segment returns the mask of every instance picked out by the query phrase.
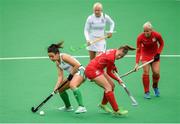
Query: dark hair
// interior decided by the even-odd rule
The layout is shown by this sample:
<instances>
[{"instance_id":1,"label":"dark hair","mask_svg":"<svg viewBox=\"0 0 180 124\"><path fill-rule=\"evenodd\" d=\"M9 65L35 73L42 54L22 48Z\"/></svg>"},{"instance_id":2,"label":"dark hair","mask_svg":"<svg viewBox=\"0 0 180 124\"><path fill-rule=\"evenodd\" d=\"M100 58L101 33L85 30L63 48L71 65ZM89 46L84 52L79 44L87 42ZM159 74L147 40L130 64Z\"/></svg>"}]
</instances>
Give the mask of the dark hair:
<instances>
[{"instance_id":1,"label":"dark hair","mask_svg":"<svg viewBox=\"0 0 180 124\"><path fill-rule=\"evenodd\" d=\"M47 51L48 53L53 52L55 54L59 53L59 51L60 53L59 48L63 48L63 45L64 41L62 41L56 44L52 44L48 47Z\"/></svg>"},{"instance_id":2,"label":"dark hair","mask_svg":"<svg viewBox=\"0 0 180 124\"><path fill-rule=\"evenodd\" d=\"M119 46L118 50L123 49L124 54L127 54L130 49L131 51L136 50L136 49L128 45L125 45L120 47Z\"/></svg>"}]
</instances>

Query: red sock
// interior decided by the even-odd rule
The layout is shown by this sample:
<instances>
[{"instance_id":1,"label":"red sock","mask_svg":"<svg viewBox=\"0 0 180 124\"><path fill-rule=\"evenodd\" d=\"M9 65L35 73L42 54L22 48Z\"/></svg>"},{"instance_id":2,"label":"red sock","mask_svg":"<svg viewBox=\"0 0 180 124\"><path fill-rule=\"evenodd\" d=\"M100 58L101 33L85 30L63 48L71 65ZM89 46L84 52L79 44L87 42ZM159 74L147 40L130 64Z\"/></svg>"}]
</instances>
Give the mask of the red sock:
<instances>
[{"instance_id":1,"label":"red sock","mask_svg":"<svg viewBox=\"0 0 180 124\"><path fill-rule=\"evenodd\" d=\"M107 98L106 100L105 91L103 97L101 104L106 105L108 102Z\"/></svg>"},{"instance_id":2,"label":"red sock","mask_svg":"<svg viewBox=\"0 0 180 124\"><path fill-rule=\"evenodd\" d=\"M149 92L149 83L150 85L149 75L144 75L144 73L142 77L144 89L145 94L147 92Z\"/></svg>"},{"instance_id":3,"label":"red sock","mask_svg":"<svg viewBox=\"0 0 180 124\"><path fill-rule=\"evenodd\" d=\"M118 107L117 103L115 99L114 93L112 91L108 91L110 92L105 93L106 99L108 100L112 107L114 111L118 111L119 110Z\"/></svg>"},{"instance_id":4,"label":"red sock","mask_svg":"<svg viewBox=\"0 0 180 124\"><path fill-rule=\"evenodd\" d=\"M152 78L153 76L153 88L158 88L158 84L160 77L160 75L158 74L153 74Z\"/></svg>"}]
</instances>

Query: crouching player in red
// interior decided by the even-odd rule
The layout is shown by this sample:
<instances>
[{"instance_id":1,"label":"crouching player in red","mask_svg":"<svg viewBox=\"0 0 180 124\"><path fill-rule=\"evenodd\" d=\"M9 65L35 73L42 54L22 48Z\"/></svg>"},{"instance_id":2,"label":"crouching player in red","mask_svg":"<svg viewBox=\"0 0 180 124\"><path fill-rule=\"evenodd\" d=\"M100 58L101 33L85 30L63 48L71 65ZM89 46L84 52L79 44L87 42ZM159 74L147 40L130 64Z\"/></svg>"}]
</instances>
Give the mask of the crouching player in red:
<instances>
[{"instance_id":1,"label":"crouching player in red","mask_svg":"<svg viewBox=\"0 0 180 124\"><path fill-rule=\"evenodd\" d=\"M113 71L116 71L115 60L118 60L124 57L128 52L128 50L135 50L135 48L133 48L127 45L126 45L116 49L107 50L107 51L98 55L92 60L90 61L85 70L85 75L91 80L95 81L97 85L98 85L104 89L104 95L102 101L102 102L99 106L107 112L113 112L105 105L109 102L112 107L114 111L114 114L119 115L123 115L128 113L128 111L126 110L120 110L117 104L114 94L114 88L115 86L112 80L110 79L112 78L116 80L120 83L123 81L119 80L114 74ZM106 67L107 69L107 73L103 71Z\"/></svg>"},{"instance_id":2,"label":"crouching player in red","mask_svg":"<svg viewBox=\"0 0 180 124\"><path fill-rule=\"evenodd\" d=\"M150 22L146 22L143 26L144 30L144 32L139 35L137 39L137 46L136 59L136 63L135 67L137 70L140 59L142 62L143 63L147 63L145 62L152 60L154 57L154 62L143 67L143 73L142 78L144 89L144 94L145 92L144 98L149 99L151 98L150 95L149 87L150 83L149 75L150 67L151 67L153 75L152 76L153 84L152 86L154 90L155 96L157 96L158 97L160 93L159 94L158 84L160 77L160 54L163 48L164 44L164 42L161 36L158 32L153 31L152 26Z\"/></svg>"}]
</instances>

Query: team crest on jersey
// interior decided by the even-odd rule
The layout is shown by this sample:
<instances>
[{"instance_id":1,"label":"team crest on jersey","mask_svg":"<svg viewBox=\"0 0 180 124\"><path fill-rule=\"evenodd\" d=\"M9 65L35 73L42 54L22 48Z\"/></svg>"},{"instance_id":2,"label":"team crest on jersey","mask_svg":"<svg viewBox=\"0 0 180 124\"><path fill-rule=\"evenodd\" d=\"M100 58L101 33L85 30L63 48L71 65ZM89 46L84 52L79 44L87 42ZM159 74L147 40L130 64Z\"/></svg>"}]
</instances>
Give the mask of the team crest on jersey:
<instances>
[{"instance_id":1,"label":"team crest on jersey","mask_svg":"<svg viewBox=\"0 0 180 124\"><path fill-rule=\"evenodd\" d=\"M140 45L143 47L144 47L144 44Z\"/></svg>"},{"instance_id":2,"label":"team crest on jersey","mask_svg":"<svg viewBox=\"0 0 180 124\"><path fill-rule=\"evenodd\" d=\"M154 43L156 40L155 36L152 40Z\"/></svg>"},{"instance_id":3,"label":"team crest on jersey","mask_svg":"<svg viewBox=\"0 0 180 124\"><path fill-rule=\"evenodd\" d=\"M104 23L105 22L104 19L101 19L101 22Z\"/></svg>"},{"instance_id":4,"label":"team crest on jersey","mask_svg":"<svg viewBox=\"0 0 180 124\"><path fill-rule=\"evenodd\" d=\"M97 74L95 75L99 75L100 73L100 71L98 69L95 73Z\"/></svg>"}]
</instances>

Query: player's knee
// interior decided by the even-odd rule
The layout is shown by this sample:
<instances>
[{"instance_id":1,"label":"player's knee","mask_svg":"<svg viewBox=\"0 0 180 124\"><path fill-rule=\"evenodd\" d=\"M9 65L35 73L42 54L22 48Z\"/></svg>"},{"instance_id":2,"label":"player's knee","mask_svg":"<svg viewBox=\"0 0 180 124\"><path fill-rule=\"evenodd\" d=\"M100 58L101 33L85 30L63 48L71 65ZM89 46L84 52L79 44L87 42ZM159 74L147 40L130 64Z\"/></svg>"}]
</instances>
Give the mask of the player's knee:
<instances>
[{"instance_id":1,"label":"player's knee","mask_svg":"<svg viewBox=\"0 0 180 124\"><path fill-rule=\"evenodd\" d=\"M115 87L114 83L113 85L112 83L112 91L114 91Z\"/></svg>"},{"instance_id":2,"label":"player's knee","mask_svg":"<svg viewBox=\"0 0 180 124\"><path fill-rule=\"evenodd\" d=\"M69 85L70 89L75 89L77 86L73 84L70 83Z\"/></svg>"},{"instance_id":3,"label":"player's knee","mask_svg":"<svg viewBox=\"0 0 180 124\"><path fill-rule=\"evenodd\" d=\"M113 89L111 85L107 85L109 86L105 86L104 89L106 93L110 91L112 91L112 89Z\"/></svg>"},{"instance_id":4,"label":"player's knee","mask_svg":"<svg viewBox=\"0 0 180 124\"><path fill-rule=\"evenodd\" d=\"M159 78L160 76L160 74L155 72L153 74L153 78Z\"/></svg>"},{"instance_id":5,"label":"player's knee","mask_svg":"<svg viewBox=\"0 0 180 124\"><path fill-rule=\"evenodd\" d=\"M149 75L149 72L148 71L144 71L143 74L144 75Z\"/></svg>"}]
</instances>

